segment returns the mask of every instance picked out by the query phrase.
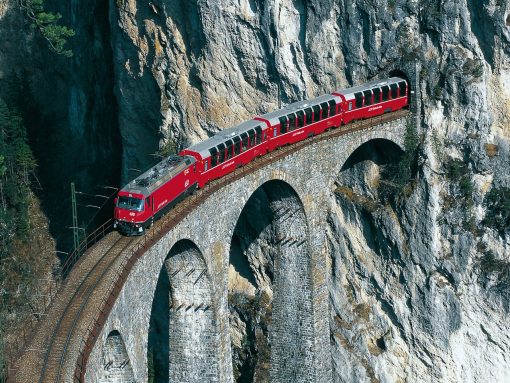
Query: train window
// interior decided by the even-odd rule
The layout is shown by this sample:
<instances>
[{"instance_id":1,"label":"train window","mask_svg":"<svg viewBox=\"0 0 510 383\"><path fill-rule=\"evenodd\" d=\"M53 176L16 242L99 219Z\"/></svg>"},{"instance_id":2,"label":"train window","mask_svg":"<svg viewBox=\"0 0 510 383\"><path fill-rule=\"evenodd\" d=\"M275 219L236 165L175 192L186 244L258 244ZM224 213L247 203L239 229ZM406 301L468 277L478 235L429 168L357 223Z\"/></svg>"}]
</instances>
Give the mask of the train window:
<instances>
[{"instance_id":1,"label":"train window","mask_svg":"<svg viewBox=\"0 0 510 383\"><path fill-rule=\"evenodd\" d=\"M389 87L386 85L381 88L382 90L382 101L388 101L389 99Z\"/></svg>"},{"instance_id":2,"label":"train window","mask_svg":"<svg viewBox=\"0 0 510 383\"><path fill-rule=\"evenodd\" d=\"M251 147L255 146L255 134L254 130L250 130L249 133L249 146Z\"/></svg>"},{"instance_id":3,"label":"train window","mask_svg":"<svg viewBox=\"0 0 510 383\"><path fill-rule=\"evenodd\" d=\"M285 124L281 124L280 129L280 134L283 134L287 132L288 128L288 124L286 122Z\"/></svg>"},{"instance_id":4,"label":"train window","mask_svg":"<svg viewBox=\"0 0 510 383\"><path fill-rule=\"evenodd\" d=\"M399 91L400 97L402 97L406 95L407 85L405 81L401 81L403 82L399 82Z\"/></svg>"},{"instance_id":5,"label":"train window","mask_svg":"<svg viewBox=\"0 0 510 383\"><path fill-rule=\"evenodd\" d=\"M239 141L234 144L234 154L237 155L241 153L241 142Z\"/></svg>"},{"instance_id":6,"label":"train window","mask_svg":"<svg viewBox=\"0 0 510 383\"><path fill-rule=\"evenodd\" d=\"M368 106L372 104L372 92L369 90L363 92L365 99L365 106Z\"/></svg>"},{"instance_id":7,"label":"train window","mask_svg":"<svg viewBox=\"0 0 510 383\"><path fill-rule=\"evenodd\" d=\"M304 126L304 113L303 111L299 111L295 114L297 114L297 128L300 128Z\"/></svg>"},{"instance_id":8,"label":"train window","mask_svg":"<svg viewBox=\"0 0 510 383\"><path fill-rule=\"evenodd\" d=\"M319 105L314 105L313 108L314 116L314 120L315 122L320 121L320 113L321 109Z\"/></svg>"},{"instance_id":9,"label":"train window","mask_svg":"<svg viewBox=\"0 0 510 383\"><path fill-rule=\"evenodd\" d=\"M216 148L214 147L215 148L210 148L209 151L211 155L211 167L213 167L217 165L217 154L218 152Z\"/></svg>"},{"instance_id":10,"label":"train window","mask_svg":"<svg viewBox=\"0 0 510 383\"><path fill-rule=\"evenodd\" d=\"M275 128L277 127L273 128L273 137L276 137L277 135L277 128Z\"/></svg>"},{"instance_id":11,"label":"train window","mask_svg":"<svg viewBox=\"0 0 510 383\"><path fill-rule=\"evenodd\" d=\"M255 129L256 133L256 143L257 145L261 143L262 141L263 134L262 132L262 128L259 126L258 125Z\"/></svg>"},{"instance_id":12,"label":"train window","mask_svg":"<svg viewBox=\"0 0 510 383\"><path fill-rule=\"evenodd\" d=\"M293 114L289 114L287 117L289 121L289 125L288 130L290 131L295 129L296 120L296 116L292 113ZM285 133L287 131L286 129Z\"/></svg>"},{"instance_id":13,"label":"train window","mask_svg":"<svg viewBox=\"0 0 510 383\"><path fill-rule=\"evenodd\" d=\"M380 88L376 88L372 90L374 95L374 104L379 103L381 100L381 92Z\"/></svg>"},{"instance_id":14,"label":"train window","mask_svg":"<svg viewBox=\"0 0 510 383\"><path fill-rule=\"evenodd\" d=\"M248 135L247 133L243 133L241 134L242 142L243 151L247 149L248 149Z\"/></svg>"},{"instance_id":15,"label":"train window","mask_svg":"<svg viewBox=\"0 0 510 383\"><path fill-rule=\"evenodd\" d=\"M351 111L352 109L352 102L349 102L348 106L348 110Z\"/></svg>"},{"instance_id":16,"label":"train window","mask_svg":"<svg viewBox=\"0 0 510 383\"><path fill-rule=\"evenodd\" d=\"M312 117L312 108L309 108L305 109L306 120L306 124L311 124L313 122Z\"/></svg>"},{"instance_id":17,"label":"train window","mask_svg":"<svg viewBox=\"0 0 510 383\"><path fill-rule=\"evenodd\" d=\"M390 85L391 93L391 97L392 99L396 99L398 96L397 89L398 91L398 85L395 83L394 83Z\"/></svg>"},{"instance_id":18,"label":"train window","mask_svg":"<svg viewBox=\"0 0 510 383\"><path fill-rule=\"evenodd\" d=\"M321 105L322 113L322 119L329 117L328 113L328 109L329 109L327 102L319 104Z\"/></svg>"},{"instance_id":19,"label":"train window","mask_svg":"<svg viewBox=\"0 0 510 383\"><path fill-rule=\"evenodd\" d=\"M336 113L336 102L334 100L330 100L329 102L330 110L330 117L334 116Z\"/></svg>"},{"instance_id":20,"label":"train window","mask_svg":"<svg viewBox=\"0 0 510 383\"><path fill-rule=\"evenodd\" d=\"M355 104L356 108L361 108L363 105L363 94L360 92L358 92L354 94L356 100Z\"/></svg>"},{"instance_id":21,"label":"train window","mask_svg":"<svg viewBox=\"0 0 510 383\"><path fill-rule=\"evenodd\" d=\"M280 131L282 133L286 132L287 124L287 117L285 116L281 116L283 117L279 117L280 125L281 126Z\"/></svg>"}]
</instances>

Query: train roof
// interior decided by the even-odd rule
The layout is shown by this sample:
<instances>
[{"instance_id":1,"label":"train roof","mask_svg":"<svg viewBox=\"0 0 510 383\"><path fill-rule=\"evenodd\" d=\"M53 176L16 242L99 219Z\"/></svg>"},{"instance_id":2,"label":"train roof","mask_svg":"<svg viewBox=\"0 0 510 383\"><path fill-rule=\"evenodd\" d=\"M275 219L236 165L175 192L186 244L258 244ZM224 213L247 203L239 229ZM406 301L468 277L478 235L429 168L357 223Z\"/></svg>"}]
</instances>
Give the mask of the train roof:
<instances>
[{"instance_id":1,"label":"train roof","mask_svg":"<svg viewBox=\"0 0 510 383\"><path fill-rule=\"evenodd\" d=\"M285 116L289 114L321 103L328 102L331 100L335 100L336 103L340 103L342 101L340 97L335 95L330 94L326 94L315 98L310 100L305 100L293 103L288 105L281 109L259 116L258 117L269 121L271 125L276 125L280 123L279 118Z\"/></svg>"},{"instance_id":2,"label":"train roof","mask_svg":"<svg viewBox=\"0 0 510 383\"><path fill-rule=\"evenodd\" d=\"M263 122L255 120L249 120L233 127L223 130L206 140L191 146L187 150L199 153L203 160L204 159L210 156L210 149L216 148L219 144L224 144L228 141L234 139L234 137L239 137L243 133L247 134L251 130L257 129L258 128L263 129L267 128Z\"/></svg>"},{"instance_id":3,"label":"train roof","mask_svg":"<svg viewBox=\"0 0 510 383\"><path fill-rule=\"evenodd\" d=\"M171 155L149 169L130 182L121 189L121 192L141 194L148 196L162 185L182 171L187 167L196 162L196 159L191 156L187 156Z\"/></svg>"},{"instance_id":4,"label":"train roof","mask_svg":"<svg viewBox=\"0 0 510 383\"><path fill-rule=\"evenodd\" d=\"M374 80L363 85L337 91L332 94L326 94L310 100L304 100L290 104L281 109L257 116L252 120L247 121L235 126L221 131L206 140L191 146L185 150L197 153L204 159L210 157L210 151L222 144L226 144L228 141L240 136L241 134L257 128L266 129L265 123L257 119L267 120L273 126L280 123L279 118L298 111L303 110L309 107L333 100L337 103L341 103L342 100L339 94L343 95L348 99L354 98L354 93L380 86L403 81L403 79L398 77L393 77L382 80Z\"/></svg>"},{"instance_id":5,"label":"train roof","mask_svg":"<svg viewBox=\"0 0 510 383\"><path fill-rule=\"evenodd\" d=\"M402 78L396 77L390 77L392 78L374 80L366 83L362 85L345 89L335 91L334 93L338 94L342 94L347 99L354 99L354 93L360 92L378 87L382 87L382 86L400 82L401 81L406 81Z\"/></svg>"}]
</instances>

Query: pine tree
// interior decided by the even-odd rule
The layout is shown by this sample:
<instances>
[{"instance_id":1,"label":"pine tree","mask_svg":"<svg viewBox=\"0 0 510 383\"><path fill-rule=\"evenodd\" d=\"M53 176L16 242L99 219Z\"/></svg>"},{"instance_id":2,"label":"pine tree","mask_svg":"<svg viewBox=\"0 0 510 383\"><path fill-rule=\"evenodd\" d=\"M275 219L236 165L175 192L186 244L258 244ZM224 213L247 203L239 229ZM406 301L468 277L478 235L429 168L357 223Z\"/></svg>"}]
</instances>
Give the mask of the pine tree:
<instances>
[{"instance_id":1,"label":"pine tree","mask_svg":"<svg viewBox=\"0 0 510 383\"><path fill-rule=\"evenodd\" d=\"M48 43L51 50L66 57L72 57L73 53L71 49L66 49L65 45L69 38L73 37L76 33L71 28L58 24L58 23L62 17L60 13L47 12L44 7L44 0L20 0L20 6L25 12L26 16L30 19L32 28L39 30L42 35Z\"/></svg>"}]
</instances>

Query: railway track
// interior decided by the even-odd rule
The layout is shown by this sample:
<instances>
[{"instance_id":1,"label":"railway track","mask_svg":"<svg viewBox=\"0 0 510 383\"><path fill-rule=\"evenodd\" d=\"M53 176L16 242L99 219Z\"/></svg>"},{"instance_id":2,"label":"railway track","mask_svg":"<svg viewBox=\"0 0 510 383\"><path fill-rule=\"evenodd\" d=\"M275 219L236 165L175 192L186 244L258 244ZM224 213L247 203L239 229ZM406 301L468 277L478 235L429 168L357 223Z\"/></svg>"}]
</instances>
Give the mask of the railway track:
<instances>
[{"instance_id":1,"label":"railway track","mask_svg":"<svg viewBox=\"0 0 510 383\"><path fill-rule=\"evenodd\" d=\"M62 369L68 350L70 340L74 333L78 323L88 303L94 304L94 302L90 302L93 293L104 277L113 267L115 260L138 238L123 237L119 237L113 245L94 265L89 271L76 290L61 315L58 321L56 330L51 336L44 359L39 383L48 382L62 382Z\"/></svg>"},{"instance_id":2,"label":"railway track","mask_svg":"<svg viewBox=\"0 0 510 383\"><path fill-rule=\"evenodd\" d=\"M248 164L221 178L208 183L205 187L175 206L171 213L165 216L133 246L131 256L118 273L118 279L112 282L108 298L104 300L105 306L98 309L94 326L92 331L90 331L78 358L74 375L74 381L80 383L85 381L85 372L88 359L97 338L119 293L122 286L134 265L147 249L160 239L188 215L192 211L210 197L216 191L268 165L291 155L304 147L341 136L363 130L389 122L405 118L410 114L408 110L401 110L365 120L358 121L332 129L320 135L314 136L298 142L278 149L256 159Z\"/></svg>"},{"instance_id":3,"label":"railway track","mask_svg":"<svg viewBox=\"0 0 510 383\"><path fill-rule=\"evenodd\" d=\"M198 206L211 196L215 191L268 165L292 154L306 146L379 125L388 122L404 118L408 115L408 111L403 110L367 120L355 122L329 131L288 146L283 147L257 159L220 179L211 182L204 188L179 204L168 214L160 220L142 237L122 237L116 233L110 233L98 245L113 238L113 244L107 250L100 254L92 262L94 248L88 249L87 256L82 258L74 268L66 282L68 286L64 286L60 299L70 296L63 304L63 308L57 307L60 314L52 320L57 323L43 332L52 334L39 343L40 351L44 351L44 357L39 356L37 361L32 361L32 373L28 376L26 371L19 370L15 381L28 382L59 382L68 381L63 372L74 371L73 381L79 382L83 381L86 364L96 339L132 267L147 248L156 242ZM76 279L80 272L84 274L78 282L70 283L69 279ZM83 343L75 341L79 338ZM25 360L22 365L26 366Z\"/></svg>"}]
</instances>

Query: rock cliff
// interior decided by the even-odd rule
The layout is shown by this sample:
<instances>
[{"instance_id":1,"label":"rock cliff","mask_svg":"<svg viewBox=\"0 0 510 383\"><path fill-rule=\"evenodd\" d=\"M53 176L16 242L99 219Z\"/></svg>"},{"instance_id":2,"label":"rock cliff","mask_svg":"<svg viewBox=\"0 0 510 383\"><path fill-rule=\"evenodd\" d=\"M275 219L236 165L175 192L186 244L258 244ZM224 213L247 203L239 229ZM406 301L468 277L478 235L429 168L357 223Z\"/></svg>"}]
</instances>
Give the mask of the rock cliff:
<instances>
[{"instance_id":1,"label":"rock cliff","mask_svg":"<svg viewBox=\"0 0 510 383\"><path fill-rule=\"evenodd\" d=\"M144 167L151 161L150 154L172 141L179 149L250 117L285 104L384 75L403 63L420 62L420 140L412 176L402 192L387 197L380 185L391 184L384 176L394 159L360 152L338 176L338 189L331 194L328 234L331 257L330 296L331 352L335 382L468 381L510 381L508 306L510 282L510 239L508 227L496 228L489 220L488 193L510 186L509 158L510 116L510 6L506 0L415 1L387 0L376 2L369 0L154 0L150 2L117 0L106 3L72 0L64 12L78 32L71 66L59 61L51 69L43 65L46 54L34 51L32 38L21 38L25 52L34 52L21 68L28 70L42 131L33 135L40 144L39 159L49 146L56 152L40 165L49 172L63 162L70 173L78 171L88 186L104 178L114 180L121 160L123 182L133 176L129 169ZM244 342L265 332L270 316L266 298L271 295L267 274L255 273L255 278L265 281L263 292L255 292L251 281L232 275L233 291L244 290L247 298L240 298L231 318L234 347L240 350L233 358L239 369L257 367L245 362L257 345ZM240 246L253 262L267 262L271 236L264 234L258 239L242 235ZM9 58L0 57L0 71L4 79L13 63L23 62L11 40L1 42L0 48ZM0 4L0 25L3 32L20 25L19 17L10 18ZM75 149L84 145L92 155L92 163L80 161ZM255 295L259 306L252 305Z\"/></svg>"},{"instance_id":2,"label":"rock cliff","mask_svg":"<svg viewBox=\"0 0 510 383\"><path fill-rule=\"evenodd\" d=\"M420 138L414 175L402 194L390 200L381 196L382 174L389 164L370 155L361 155L338 176L338 191L332 194L328 229L331 253L331 341L335 382L365 381L380 382L417 381L508 381L508 348L508 267L510 247L509 234L487 227L486 194L490 190L509 186L510 60L508 5L505 1L424 2L391 0L375 3L371 1L317 1L285 0L268 2L252 0L153 2L147 4L133 0L118 0L111 13L121 129L129 138L124 149L124 162L141 161L136 138L141 131L139 110L145 105L157 105L143 114L145 133L159 134L162 144L170 139L182 147L245 119L283 104L388 73L390 68L414 61L420 62L421 105ZM262 377L265 346L258 336L266 331L268 305L259 299L271 294L269 286L256 292L249 279L232 275L233 307L231 319L235 369L240 377L245 370L256 369ZM266 234L257 239L245 234L239 247L246 253L256 280L267 280L259 263L272 250ZM247 363L260 344L259 359ZM245 297L240 299L238 289L245 290Z\"/></svg>"}]
</instances>

